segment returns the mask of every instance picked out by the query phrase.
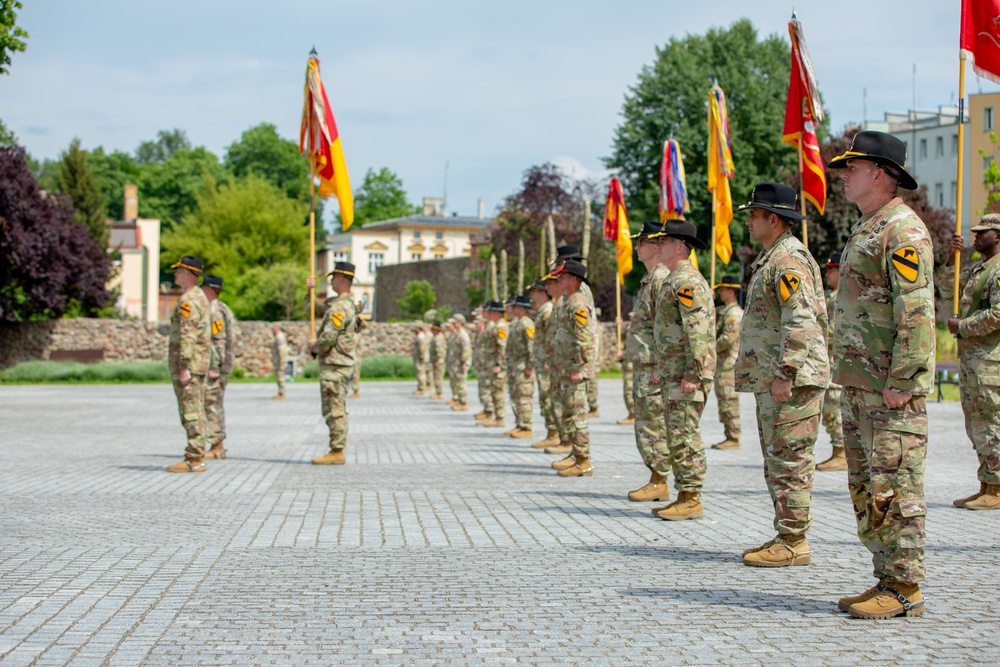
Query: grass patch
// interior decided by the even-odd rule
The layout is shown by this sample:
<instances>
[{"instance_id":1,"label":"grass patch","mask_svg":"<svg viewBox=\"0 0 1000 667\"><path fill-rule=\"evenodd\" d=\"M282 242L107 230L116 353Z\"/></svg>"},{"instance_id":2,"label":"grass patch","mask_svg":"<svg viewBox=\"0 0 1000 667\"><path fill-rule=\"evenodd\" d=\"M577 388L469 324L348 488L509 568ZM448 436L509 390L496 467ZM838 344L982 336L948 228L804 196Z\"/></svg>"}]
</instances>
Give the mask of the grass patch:
<instances>
[{"instance_id":1,"label":"grass patch","mask_svg":"<svg viewBox=\"0 0 1000 667\"><path fill-rule=\"evenodd\" d=\"M411 357L403 355L378 355L362 359L361 380L392 380L415 379L414 365ZM303 379L318 379L319 367L318 361L309 361L303 369Z\"/></svg>"},{"instance_id":2,"label":"grass patch","mask_svg":"<svg viewBox=\"0 0 1000 667\"><path fill-rule=\"evenodd\" d=\"M167 362L158 361L108 362L92 364L73 362L57 362L40 360L20 362L0 373L0 382L7 383L159 383L171 381Z\"/></svg>"},{"instance_id":3,"label":"grass patch","mask_svg":"<svg viewBox=\"0 0 1000 667\"><path fill-rule=\"evenodd\" d=\"M936 336L936 360L940 362L957 362L957 339L949 332L945 323L937 323L935 332Z\"/></svg>"}]
</instances>

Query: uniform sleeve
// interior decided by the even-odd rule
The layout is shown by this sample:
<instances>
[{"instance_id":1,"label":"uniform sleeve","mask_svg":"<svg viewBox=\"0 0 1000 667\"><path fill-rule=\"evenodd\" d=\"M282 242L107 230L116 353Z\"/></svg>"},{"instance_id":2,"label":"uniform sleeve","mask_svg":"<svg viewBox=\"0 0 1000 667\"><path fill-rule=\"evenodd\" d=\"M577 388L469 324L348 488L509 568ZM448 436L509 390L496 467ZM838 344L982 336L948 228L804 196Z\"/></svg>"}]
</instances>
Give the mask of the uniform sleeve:
<instances>
[{"instance_id":1,"label":"uniform sleeve","mask_svg":"<svg viewBox=\"0 0 1000 667\"><path fill-rule=\"evenodd\" d=\"M895 227L890 234L886 252L886 267L890 281L896 332L886 388L902 393L912 393L919 388L919 375L932 370L935 347L935 309L932 276L933 268L933 251L931 241L922 223L904 223Z\"/></svg>"},{"instance_id":2,"label":"uniform sleeve","mask_svg":"<svg viewBox=\"0 0 1000 667\"><path fill-rule=\"evenodd\" d=\"M704 379L712 377L714 373L716 356L714 322L715 311L709 291L699 284L689 284L680 288L677 292L681 317L681 324L688 342L685 348L685 371L683 379L689 382L700 382Z\"/></svg>"},{"instance_id":3,"label":"uniform sleeve","mask_svg":"<svg viewBox=\"0 0 1000 667\"><path fill-rule=\"evenodd\" d=\"M319 354L322 355L326 353L336 345L340 337L345 332L346 318L344 311L337 305L331 305L325 314L317 339L317 349Z\"/></svg>"},{"instance_id":4,"label":"uniform sleeve","mask_svg":"<svg viewBox=\"0 0 1000 667\"><path fill-rule=\"evenodd\" d=\"M780 348L778 352L778 370L793 379L798 371L804 364L810 352L810 345L812 341L823 339L823 334L817 335L817 330L820 326L817 314L817 299L826 297L817 293L811 266L803 258L788 254L776 267L774 288L780 304L781 324Z\"/></svg>"},{"instance_id":5,"label":"uniform sleeve","mask_svg":"<svg viewBox=\"0 0 1000 667\"><path fill-rule=\"evenodd\" d=\"M224 360L222 366L222 373L228 376L231 372L234 366L234 352L236 336L236 320L229 309L227 308L223 310L225 315L224 319L225 323L225 351Z\"/></svg>"},{"instance_id":6,"label":"uniform sleeve","mask_svg":"<svg viewBox=\"0 0 1000 667\"><path fill-rule=\"evenodd\" d=\"M724 312L724 316L716 343L716 349L719 354L724 354L738 344L740 324L736 308L730 308Z\"/></svg>"},{"instance_id":7,"label":"uniform sleeve","mask_svg":"<svg viewBox=\"0 0 1000 667\"><path fill-rule=\"evenodd\" d=\"M968 317L959 321L959 335L964 338L984 337L1000 329L1000 270L994 269L983 290L982 300L990 303L989 308L982 308Z\"/></svg>"},{"instance_id":8,"label":"uniform sleeve","mask_svg":"<svg viewBox=\"0 0 1000 667\"><path fill-rule=\"evenodd\" d=\"M594 331L591 323L593 319L593 310L583 299L579 299L573 306L572 320L571 324L577 352L572 358L573 367L567 370L571 372L581 372L586 379L590 377L588 360L594 355L595 349Z\"/></svg>"},{"instance_id":9,"label":"uniform sleeve","mask_svg":"<svg viewBox=\"0 0 1000 667\"><path fill-rule=\"evenodd\" d=\"M189 298L180 305L180 357L181 367L191 369L201 352L202 339L209 314L205 312L202 306L195 300Z\"/></svg>"},{"instance_id":10,"label":"uniform sleeve","mask_svg":"<svg viewBox=\"0 0 1000 667\"><path fill-rule=\"evenodd\" d=\"M525 327L526 347L526 352L527 368L534 368L536 359L534 342L536 334L535 323L529 319Z\"/></svg>"}]
</instances>

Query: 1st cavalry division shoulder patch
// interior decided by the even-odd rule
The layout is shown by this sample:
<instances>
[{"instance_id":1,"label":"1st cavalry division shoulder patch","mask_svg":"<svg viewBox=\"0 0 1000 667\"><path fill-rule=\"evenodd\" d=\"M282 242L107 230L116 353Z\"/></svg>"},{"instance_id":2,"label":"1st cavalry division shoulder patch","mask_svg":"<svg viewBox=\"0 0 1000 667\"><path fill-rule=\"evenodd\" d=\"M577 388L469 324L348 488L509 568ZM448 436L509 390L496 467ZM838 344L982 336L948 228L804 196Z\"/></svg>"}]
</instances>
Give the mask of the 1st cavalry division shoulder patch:
<instances>
[{"instance_id":1,"label":"1st cavalry division shoulder patch","mask_svg":"<svg viewBox=\"0 0 1000 667\"><path fill-rule=\"evenodd\" d=\"M577 322L582 326L586 326L588 321L588 314L586 309L581 308L575 311L574 315Z\"/></svg>"},{"instance_id":2,"label":"1st cavalry division shoulder patch","mask_svg":"<svg viewBox=\"0 0 1000 667\"><path fill-rule=\"evenodd\" d=\"M693 288L689 286L685 286L678 290L677 294L679 301L685 306L690 308L693 304Z\"/></svg>"},{"instance_id":3,"label":"1st cavalry division shoulder patch","mask_svg":"<svg viewBox=\"0 0 1000 667\"><path fill-rule=\"evenodd\" d=\"M344 315L340 312L335 312L331 314L331 319L335 327L342 328L343 324Z\"/></svg>"},{"instance_id":4,"label":"1st cavalry division shoulder patch","mask_svg":"<svg viewBox=\"0 0 1000 667\"><path fill-rule=\"evenodd\" d=\"M905 246L895 251L891 257L892 263L896 270L902 278L911 283L916 281L919 274L920 265L919 260L919 255L914 246Z\"/></svg>"},{"instance_id":5,"label":"1st cavalry division shoulder patch","mask_svg":"<svg viewBox=\"0 0 1000 667\"><path fill-rule=\"evenodd\" d=\"M796 275L792 273L786 273L781 276L779 283L779 291L782 302L787 302L797 291L801 284L801 279Z\"/></svg>"},{"instance_id":6,"label":"1st cavalry division shoulder patch","mask_svg":"<svg viewBox=\"0 0 1000 667\"><path fill-rule=\"evenodd\" d=\"M179 306L179 311L184 318L189 318L191 313L191 307L190 303L184 303Z\"/></svg>"},{"instance_id":7,"label":"1st cavalry division shoulder patch","mask_svg":"<svg viewBox=\"0 0 1000 667\"><path fill-rule=\"evenodd\" d=\"M529 339L533 339L534 337L535 332L535 328L533 327L527 327L526 332L527 336Z\"/></svg>"},{"instance_id":8,"label":"1st cavalry division shoulder patch","mask_svg":"<svg viewBox=\"0 0 1000 667\"><path fill-rule=\"evenodd\" d=\"M212 331L213 335L218 335L223 329L224 324L222 320L214 320L212 324Z\"/></svg>"},{"instance_id":9,"label":"1st cavalry division shoulder patch","mask_svg":"<svg viewBox=\"0 0 1000 667\"><path fill-rule=\"evenodd\" d=\"M499 339L505 339L507 336L507 329L505 328L499 328L497 331L497 335Z\"/></svg>"}]
</instances>

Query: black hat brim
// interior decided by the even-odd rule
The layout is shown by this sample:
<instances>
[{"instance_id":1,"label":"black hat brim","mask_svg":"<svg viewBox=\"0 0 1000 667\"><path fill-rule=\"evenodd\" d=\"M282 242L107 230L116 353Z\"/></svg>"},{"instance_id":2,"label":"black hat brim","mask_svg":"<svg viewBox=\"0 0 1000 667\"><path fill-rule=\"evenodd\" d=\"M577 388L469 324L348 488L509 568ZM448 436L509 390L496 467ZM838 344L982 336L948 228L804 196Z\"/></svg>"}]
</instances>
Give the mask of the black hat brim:
<instances>
[{"instance_id":1,"label":"black hat brim","mask_svg":"<svg viewBox=\"0 0 1000 667\"><path fill-rule=\"evenodd\" d=\"M842 169L846 167L850 160L857 159L866 160L877 163L883 163L890 166L899 173L898 183L901 188L908 190L915 190L919 187L915 179L900 165L894 161L884 157L856 151L849 151L832 159L828 165L829 169Z\"/></svg>"},{"instance_id":2,"label":"black hat brim","mask_svg":"<svg viewBox=\"0 0 1000 667\"><path fill-rule=\"evenodd\" d=\"M683 241L693 248L700 250L706 250L707 246L705 243L695 236L691 236L686 234L670 233L663 233L662 236L665 237L675 238Z\"/></svg>"},{"instance_id":3,"label":"black hat brim","mask_svg":"<svg viewBox=\"0 0 1000 667\"><path fill-rule=\"evenodd\" d=\"M756 208L770 212L784 218L799 221L806 220L808 217L802 214L797 211L785 208L778 207L762 202L752 202L738 207L738 211L750 210L748 209Z\"/></svg>"}]
</instances>

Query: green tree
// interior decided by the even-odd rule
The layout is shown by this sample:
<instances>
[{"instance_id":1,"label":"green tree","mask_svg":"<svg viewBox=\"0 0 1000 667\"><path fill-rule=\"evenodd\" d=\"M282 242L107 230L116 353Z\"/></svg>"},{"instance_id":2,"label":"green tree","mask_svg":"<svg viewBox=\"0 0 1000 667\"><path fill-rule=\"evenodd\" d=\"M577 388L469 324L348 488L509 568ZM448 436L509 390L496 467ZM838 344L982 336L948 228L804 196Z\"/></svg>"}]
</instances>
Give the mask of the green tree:
<instances>
[{"instance_id":1,"label":"green tree","mask_svg":"<svg viewBox=\"0 0 1000 667\"><path fill-rule=\"evenodd\" d=\"M136 150L136 161L142 165L163 163L175 153L181 150L190 150L192 147L184 131L179 129L159 131L156 140L142 142Z\"/></svg>"},{"instance_id":2,"label":"green tree","mask_svg":"<svg viewBox=\"0 0 1000 667\"><path fill-rule=\"evenodd\" d=\"M94 174L88 164L87 152L80 148L80 139L74 138L69 147L61 156L59 180L59 190L69 196L74 210L74 220L85 227L92 238L103 248L107 247L109 231L105 223L106 213L100 191L97 186Z\"/></svg>"},{"instance_id":3,"label":"green tree","mask_svg":"<svg viewBox=\"0 0 1000 667\"><path fill-rule=\"evenodd\" d=\"M229 179L229 175L216 156L203 147L183 148L175 151L161 163L151 163L142 168L139 180L139 213L141 217L161 219L164 230L169 230L197 207L197 194L202 191L207 182L220 183Z\"/></svg>"},{"instance_id":4,"label":"green tree","mask_svg":"<svg viewBox=\"0 0 1000 667\"><path fill-rule=\"evenodd\" d=\"M224 164L238 179L253 174L261 177L282 189L292 198L307 202L309 198L309 164L305 156L299 153L297 143L280 137L274 124L262 123L243 132L239 141L231 143L224 159Z\"/></svg>"},{"instance_id":5,"label":"green tree","mask_svg":"<svg viewBox=\"0 0 1000 667\"><path fill-rule=\"evenodd\" d=\"M14 132L8 129L4 123L0 119L0 146L17 146L19 142Z\"/></svg>"},{"instance_id":6,"label":"green tree","mask_svg":"<svg viewBox=\"0 0 1000 667\"><path fill-rule=\"evenodd\" d=\"M412 215L418 213L420 208L408 202L407 195L400 177L384 166L377 172L369 169L361 186L354 191L354 226L361 226L373 222ZM340 219L339 212L336 217L339 227Z\"/></svg>"},{"instance_id":7,"label":"green tree","mask_svg":"<svg viewBox=\"0 0 1000 667\"><path fill-rule=\"evenodd\" d=\"M121 151L113 151L107 154L102 147L98 147L88 153L88 165L92 168L108 217L115 220L124 220L124 186L129 183L138 184L142 173L142 169L131 155Z\"/></svg>"},{"instance_id":8,"label":"green tree","mask_svg":"<svg viewBox=\"0 0 1000 667\"><path fill-rule=\"evenodd\" d=\"M0 74L9 74L9 68L11 63L10 54L16 52L23 52L27 48L24 40L29 37L28 33L16 25L17 11L22 8L22 3L18 0L0 0Z\"/></svg>"},{"instance_id":9,"label":"green tree","mask_svg":"<svg viewBox=\"0 0 1000 667\"><path fill-rule=\"evenodd\" d=\"M436 293L431 283L425 280L414 280L407 283L404 288L404 294L402 298L396 300L396 304L400 311L402 318L417 320L421 319L426 311L435 307L436 301Z\"/></svg>"},{"instance_id":10,"label":"green tree","mask_svg":"<svg viewBox=\"0 0 1000 667\"><path fill-rule=\"evenodd\" d=\"M267 321L304 319L307 312L307 289L305 284L308 274L308 270L304 263L280 262L268 267L255 267L237 277L234 284L235 290L223 293L223 300L229 302L238 318L246 320L262 320Z\"/></svg>"}]
</instances>

